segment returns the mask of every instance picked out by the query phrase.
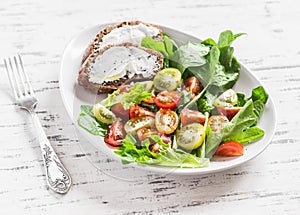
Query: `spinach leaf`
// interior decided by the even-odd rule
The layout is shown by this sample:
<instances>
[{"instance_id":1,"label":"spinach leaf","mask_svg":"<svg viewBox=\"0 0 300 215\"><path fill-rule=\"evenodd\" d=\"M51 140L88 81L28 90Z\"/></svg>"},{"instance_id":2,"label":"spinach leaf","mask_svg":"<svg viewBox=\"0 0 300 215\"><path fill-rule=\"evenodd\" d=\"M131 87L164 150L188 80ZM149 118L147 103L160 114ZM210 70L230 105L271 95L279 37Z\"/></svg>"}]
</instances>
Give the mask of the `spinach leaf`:
<instances>
[{"instance_id":1,"label":"spinach leaf","mask_svg":"<svg viewBox=\"0 0 300 215\"><path fill-rule=\"evenodd\" d=\"M250 142L255 141L259 139L264 136L264 131L258 127L257 126L251 127L243 131L237 133L222 140L225 142L228 141L236 141L241 143L244 145Z\"/></svg>"},{"instance_id":2,"label":"spinach leaf","mask_svg":"<svg viewBox=\"0 0 300 215\"><path fill-rule=\"evenodd\" d=\"M184 109L186 103L187 104L191 99L191 95L193 94L189 91L178 89L177 89L180 93L181 97L180 98L180 103L179 101L178 105L176 109L176 112L179 113Z\"/></svg>"},{"instance_id":3,"label":"spinach leaf","mask_svg":"<svg viewBox=\"0 0 300 215\"><path fill-rule=\"evenodd\" d=\"M260 86L252 90L252 93L251 98L254 102L258 100L260 100L263 104L267 104L266 103L268 99L268 95L265 90L262 86Z\"/></svg>"},{"instance_id":4,"label":"spinach leaf","mask_svg":"<svg viewBox=\"0 0 300 215\"><path fill-rule=\"evenodd\" d=\"M222 32L221 32L219 36L219 39L217 45L219 48L226 47L226 46L230 46L234 40L240 36L245 35L245 33L232 34L234 33L230 30L226 30Z\"/></svg>"},{"instance_id":5,"label":"spinach leaf","mask_svg":"<svg viewBox=\"0 0 300 215\"><path fill-rule=\"evenodd\" d=\"M206 39L200 43L208 46L217 46L217 44L212 38L208 38Z\"/></svg>"},{"instance_id":6,"label":"spinach leaf","mask_svg":"<svg viewBox=\"0 0 300 215\"><path fill-rule=\"evenodd\" d=\"M164 56L164 68L166 68L170 67L170 59L174 54L174 50L175 50L177 46L175 42L174 41L170 39L168 35L164 34L163 37L163 41L157 41L154 39L150 37L143 38L141 42L141 46L147 48L157 51L163 54Z\"/></svg>"},{"instance_id":7,"label":"spinach leaf","mask_svg":"<svg viewBox=\"0 0 300 215\"><path fill-rule=\"evenodd\" d=\"M176 63L178 69L183 73L185 72L186 68L193 67L197 67L203 65L207 62L204 56L208 54L210 49L210 48L200 43L191 42L187 42L181 46L175 51L173 56L171 58L172 61Z\"/></svg>"},{"instance_id":8,"label":"spinach leaf","mask_svg":"<svg viewBox=\"0 0 300 215\"><path fill-rule=\"evenodd\" d=\"M238 100L236 106L238 107L240 107L245 106L243 105L247 102L248 98L247 100L245 94L239 93L237 93Z\"/></svg>"},{"instance_id":9,"label":"spinach leaf","mask_svg":"<svg viewBox=\"0 0 300 215\"><path fill-rule=\"evenodd\" d=\"M97 136L105 136L108 128L108 125L107 125L96 120L96 118L94 117L92 109L93 109L93 106L85 105L81 105L80 108L81 108L81 112L77 120L79 126L86 130L90 133Z\"/></svg>"},{"instance_id":10,"label":"spinach leaf","mask_svg":"<svg viewBox=\"0 0 300 215\"><path fill-rule=\"evenodd\" d=\"M237 60L233 55L234 49L231 45L234 40L240 36L245 35L244 33L233 34L233 32L229 30L225 30L219 35L219 39L217 45L220 51L220 62L224 67L226 72L231 73L239 72L240 68L240 66Z\"/></svg>"}]
</instances>

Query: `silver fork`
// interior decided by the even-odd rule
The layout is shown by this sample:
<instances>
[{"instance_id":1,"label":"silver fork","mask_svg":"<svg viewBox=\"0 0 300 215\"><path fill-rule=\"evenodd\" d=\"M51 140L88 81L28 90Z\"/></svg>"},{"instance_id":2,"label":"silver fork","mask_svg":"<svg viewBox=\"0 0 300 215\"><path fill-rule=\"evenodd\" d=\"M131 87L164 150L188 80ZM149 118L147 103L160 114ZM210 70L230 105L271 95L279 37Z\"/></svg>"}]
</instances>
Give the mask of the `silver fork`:
<instances>
[{"instance_id":1,"label":"silver fork","mask_svg":"<svg viewBox=\"0 0 300 215\"><path fill-rule=\"evenodd\" d=\"M35 108L38 102L36 98L32 87L29 80L28 76L25 71L23 65L20 55L17 55L10 58L5 58L4 61L8 76L11 87L16 101L21 109L27 110L30 114L36 131L37 131L38 138L40 145L42 153L48 186L54 191L61 194L67 193L71 185L71 178L69 174L59 159L52 147L48 139L42 128L41 124L35 112Z\"/></svg>"}]
</instances>

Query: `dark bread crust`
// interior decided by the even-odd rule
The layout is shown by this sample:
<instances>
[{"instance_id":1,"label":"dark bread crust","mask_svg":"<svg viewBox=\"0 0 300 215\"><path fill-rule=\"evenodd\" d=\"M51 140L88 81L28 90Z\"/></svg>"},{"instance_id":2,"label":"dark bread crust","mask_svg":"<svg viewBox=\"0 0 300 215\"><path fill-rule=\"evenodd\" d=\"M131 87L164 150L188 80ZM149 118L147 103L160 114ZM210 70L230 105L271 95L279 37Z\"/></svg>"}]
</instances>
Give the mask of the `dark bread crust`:
<instances>
[{"instance_id":1,"label":"dark bread crust","mask_svg":"<svg viewBox=\"0 0 300 215\"><path fill-rule=\"evenodd\" d=\"M96 57L103 54L104 52L112 47L121 46L130 47L135 47L145 51L146 52L157 57L157 62L159 66L158 70L154 72L157 72L163 68L163 55L159 52L155 51L151 49L141 47L138 45L133 43L127 42L123 43L114 45L107 45L101 49L97 50L90 55L88 57L82 65L79 71L78 80L78 84L96 93L109 93L115 90L120 86L128 82L129 81L136 81L145 79L142 75L138 75L136 74L130 79L129 80L125 77L119 79L114 81L105 82L101 84L94 83L89 81L89 72L88 67L92 64ZM150 77L146 79L151 79L154 77Z\"/></svg>"},{"instance_id":2,"label":"dark bread crust","mask_svg":"<svg viewBox=\"0 0 300 215\"><path fill-rule=\"evenodd\" d=\"M159 29L159 33L155 39L158 40L162 40L162 30L156 25L151 24L136 20L132 21L125 21L112 26L113 25L110 25L103 29L97 34L95 38L87 48L83 56L82 63L84 63L84 62L88 57L90 55L94 52L96 52L99 48L99 43L103 41L102 40L103 36L108 34L114 29L128 25L137 25L141 23L147 26L152 26L158 29Z\"/></svg>"}]
</instances>

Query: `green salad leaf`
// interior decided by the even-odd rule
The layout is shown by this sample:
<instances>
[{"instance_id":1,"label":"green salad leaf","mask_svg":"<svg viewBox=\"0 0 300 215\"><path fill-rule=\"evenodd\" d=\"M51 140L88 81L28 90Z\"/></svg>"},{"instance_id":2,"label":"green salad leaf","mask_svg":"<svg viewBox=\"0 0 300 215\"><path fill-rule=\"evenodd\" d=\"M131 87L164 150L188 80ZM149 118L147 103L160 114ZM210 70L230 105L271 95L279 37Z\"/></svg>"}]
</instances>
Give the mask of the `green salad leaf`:
<instances>
[{"instance_id":1,"label":"green salad leaf","mask_svg":"<svg viewBox=\"0 0 300 215\"><path fill-rule=\"evenodd\" d=\"M119 150L114 151L121 157L123 163L129 163L136 162L139 164L157 165L169 167L188 168L192 168L207 167L209 164L209 159L205 158L199 158L191 154L179 149L175 149L170 147L169 145L164 143L161 138L157 135L151 135L150 137L155 143L159 144L160 148L160 153L157 154L150 151L149 148L150 143L149 139L144 140L138 148L137 143L135 139L131 134L127 134Z\"/></svg>"},{"instance_id":2,"label":"green salad leaf","mask_svg":"<svg viewBox=\"0 0 300 215\"><path fill-rule=\"evenodd\" d=\"M177 49L172 57L172 62L174 62L178 69L183 73L184 73L187 68L192 67L196 67L204 65L206 61L204 57L205 56L209 53L210 48L200 43L191 42L187 42L187 43L181 46Z\"/></svg>"},{"instance_id":3,"label":"green salad leaf","mask_svg":"<svg viewBox=\"0 0 300 215\"><path fill-rule=\"evenodd\" d=\"M79 126L86 130L90 133L97 136L102 136L103 138L106 134L108 127L109 126L105 124L98 121L97 120L94 116L93 113L93 106L86 105L82 105L80 106L81 112L77 120Z\"/></svg>"},{"instance_id":4,"label":"green salad leaf","mask_svg":"<svg viewBox=\"0 0 300 215\"><path fill-rule=\"evenodd\" d=\"M236 141L243 144L244 145L250 142L256 141L257 140L264 136L264 131L258 127L257 126L253 126L243 131L237 133L222 140L225 142L230 141Z\"/></svg>"},{"instance_id":5,"label":"green salad leaf","mask_svg":"<svg viewBox=\"0 0 300 215\"><path fill-rule=\"evenodd\" d=\"M125 109L129 109L130 107L134 105L139 104L144 100L148 99L152 94L151 92L147 91L141 83L138 82L134 84L134 85L130 90L129 92L125 92L121 94L119 94L118 90L114 92L111 94L109 94L107 98L101 101L101 104L108 108L109 108L118 103L121 103L124 107Z\"/></svg>"},{"instance_id":6,"label":"green salad leaf","mask_svg":"<svg viewBox=\"0 0 300 215\"><path fill-rule=\"evenodd\" d=\"M209 126L208 126L206 134L206 139L205 156L207 158L211 158L215 152L217 148L222 141L222 133L217 132L213 132L210 128Z\"/></svg>"},{"instance_id":7,"label":"green salad leaf","mask_svg":"<svg viewBox=\"0 0 300 215\"><path fill-rule=\"evenodd\" d=\"M231 44L235 39L244 34L234 34L230 31L225 31L220 34L218 44L211 38L205 40L197 46L195 43L191 43L192 45L188 46L184 46L184 52L180 51L182 48L182 46L178 48L174 55L175 57L177 52L181 53L189 56L182 59L185 59L177 62L181 63L177 68L188 72L199 79L204 87L204 91L207 92L198 95L189 103L193 103L197 102L203 95L206 98L210 98L209 100L198 102L198 106L203 107L212 107L212 103L217 96L221 93L233 87L237 81L239 77L240 66L237 60L233 55L233 50L234 50L231 46ZM194 54L196 49L193 47L197 47L198 49L203 48L203 50L198 50L198 54ZM191 104L186 105L191 107Z\"/></svg>"},{"instance_id":8,"label":"green salad leaf","mask_svg":"<svg viewBox=\"0 0 300 215\"><path fill-rule=\"evenodd\" d=\"M151 37L147 37L142 39L141 44L142 47L148 48L159 52L163 54L164 56L164 68L166 68L170 67L170 60L173 55L174 55L174 51L177 47L176 43L172 40L170 39L168 35L164 34L163 35L163 41L157 41Z\"/></svg>"},{"instance_id":9,"label":"green salad leaf","mask_svg":"<svg viewBox=\"0 0 300 215\"><path fill-rule=\"evenodd\" d=\"M223 130L223 138L230 136L245 130L247 129L257 122L257 118L255 114L254 113L254 107L253 102L250 98L250 100L246 102L246 103L243 107L232 119Z\"/></svg>"},{"instance_id":10,"label":"green salad leaf","mask_svg":"<svg viewBox=\"0 0 300 215\"><path fill-rule=\"evenodd\" d=\"M245 104L239 112L233 117L231 121L226 124L221 133L217 133L212 131L208 132L206 140L207 147L206 148L206 157L212 157L212 156L221 142L223 142L229 138L230 138L235 135L241 135L249 129L257 122L257 118L254 112L254 107L253 102L250 98ZM255 140L261 137L261 133L254 138L251 140ZM250 134L249 131L248 134Z\"/></svg>"}]
</instances>

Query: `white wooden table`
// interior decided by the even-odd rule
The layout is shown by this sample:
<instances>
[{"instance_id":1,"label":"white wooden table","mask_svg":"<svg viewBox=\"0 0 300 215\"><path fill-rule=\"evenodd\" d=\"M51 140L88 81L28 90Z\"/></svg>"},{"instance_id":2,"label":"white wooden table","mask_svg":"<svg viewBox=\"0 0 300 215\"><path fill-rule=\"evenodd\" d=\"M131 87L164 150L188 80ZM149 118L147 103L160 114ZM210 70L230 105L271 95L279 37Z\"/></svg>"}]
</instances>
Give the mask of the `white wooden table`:
<instances>
[{"instance_id":1,"label":"white wooden table","mask_svg":"<svg viewBox=\"0 0 300 215\"><path fill-rule=\"evenodd\" d=\"M300 15L300 6L298 2L278 0L261 1L257 0L251 1L220 0L214 1L179 0L171 1L147 0L142 1L126 0L114 0L102 2L94 0L53 0L49 1L31 0L2 0L0 4L0 58L17 53L22 55L39 100L38 115L46 133L56 151L72 176L73 185L68 194L62 196L54 193L47 189L41 154L38 143L33 135L28 115L15 108L4 67L1 62L0 70L0 214L153 214L295 214L299 214L300 204L300 62L300 29L299 25ZM275 101L278 115L278 122L276 132L272 142L264 152L250 162L230 170L204 176L176 176L155 174L150 172L140 177L138 181L132 182L115 179L96 169L89 161L89 157L82 150L73 125L65 110L60 96L58 78L61 57L65 46L72 36L88 26L108 22L114 22L134 19L165 25L196 35L201 38L216 37L223 29L231 29L235 32L245 32L249 35L235 42L236 55L241 62L248 66L269 90ZM127 170L106 159L100 160L107 168L106 172L111 172L115 169Z\"/></svg>"}]
</instances>

